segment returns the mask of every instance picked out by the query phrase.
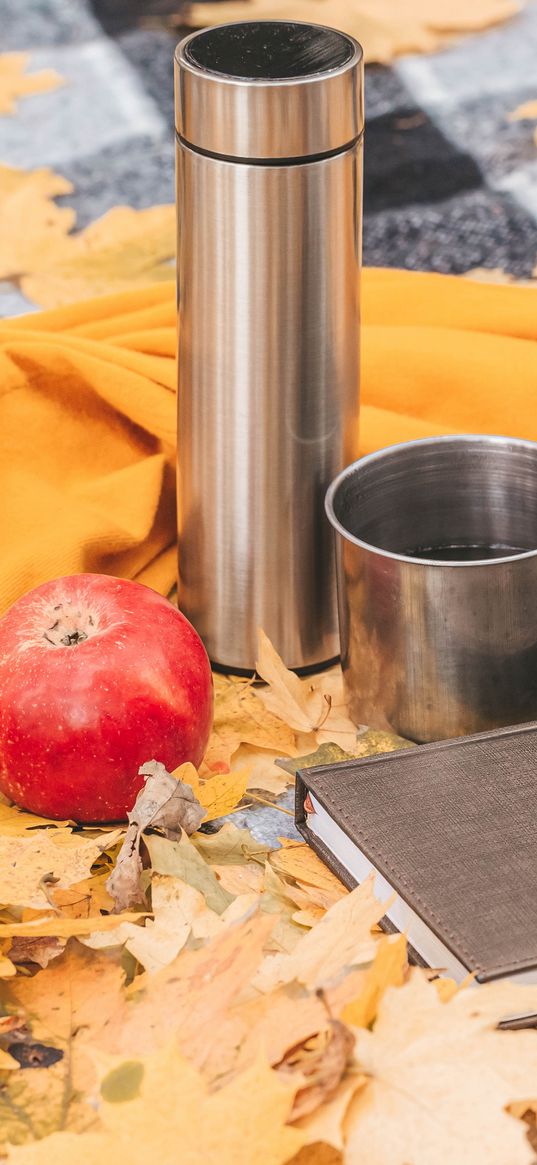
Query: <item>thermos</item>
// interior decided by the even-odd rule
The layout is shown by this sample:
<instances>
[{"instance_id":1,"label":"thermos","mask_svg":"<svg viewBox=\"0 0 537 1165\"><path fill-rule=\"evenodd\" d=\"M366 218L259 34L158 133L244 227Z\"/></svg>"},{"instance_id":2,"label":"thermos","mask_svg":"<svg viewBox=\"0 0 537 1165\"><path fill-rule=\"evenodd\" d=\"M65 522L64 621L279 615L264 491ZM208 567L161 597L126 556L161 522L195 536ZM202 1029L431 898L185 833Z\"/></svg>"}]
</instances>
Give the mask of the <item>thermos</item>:
<instances>
[{"instance_id":1,"label":"thermos","mask_svg":"<svg viewBox=\"0 0 537 1165\"><path fill-rule=\"evenodd\" d=\"M176 94L179 334L178 481L179 603L202 637L213 665L231 672L254 671L258 626L263 628L288 666L298 670L320 667L339 655L333 543L323 504L328 482L357 456L359 397L359 280L361 253L363 90L362 50L353 38L322 26L284 21L253 21L220 26L188 36L176 49Z\"/></svg>"}]
</instances>

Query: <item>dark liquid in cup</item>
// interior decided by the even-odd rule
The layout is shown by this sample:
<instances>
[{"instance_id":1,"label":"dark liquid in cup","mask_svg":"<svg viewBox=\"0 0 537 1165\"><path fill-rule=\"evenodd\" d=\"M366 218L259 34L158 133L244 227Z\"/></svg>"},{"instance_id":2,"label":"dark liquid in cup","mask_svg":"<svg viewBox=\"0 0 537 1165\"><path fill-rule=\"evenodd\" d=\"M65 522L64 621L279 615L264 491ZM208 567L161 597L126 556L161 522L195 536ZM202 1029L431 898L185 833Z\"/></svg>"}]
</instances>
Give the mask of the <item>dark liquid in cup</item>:
<instances>
[{"instance_id":1,"label":"dark liquid in cup","mask_svg":"<svg viewBox=\"0 0 537 1165\"><path fill-rule=\"evenodd\" d=\"M451 545L420 547L402 551L406 557L439 561L469 561L488 560L519 555L535 548L531 547L517 547L509 545L499 544L495 545Z\"/></svg>"}]
</instances>

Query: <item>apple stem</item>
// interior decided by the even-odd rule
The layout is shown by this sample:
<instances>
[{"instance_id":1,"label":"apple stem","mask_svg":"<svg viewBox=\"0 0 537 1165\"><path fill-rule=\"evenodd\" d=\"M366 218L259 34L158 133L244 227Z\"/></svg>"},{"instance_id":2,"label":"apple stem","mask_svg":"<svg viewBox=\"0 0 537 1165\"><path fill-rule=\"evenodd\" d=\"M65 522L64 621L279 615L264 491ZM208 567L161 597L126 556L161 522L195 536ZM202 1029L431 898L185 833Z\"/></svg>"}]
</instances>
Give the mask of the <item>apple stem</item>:
<instances>
[{"instance_id":1,"label":"apple stem","mask_svg":"<svg viewBox=\"0 0 537 1165\"><path fill-rule=\"evenodd\" d=\"M72 647L85 641L93 635L98 629L96 621L91 613L78 609L70 609L71 600L67 599L66 601L55 606L52 611L52 622L43 633L44 639L53 646L57 647L61 646Z\"/></svg>"}]
</instances>

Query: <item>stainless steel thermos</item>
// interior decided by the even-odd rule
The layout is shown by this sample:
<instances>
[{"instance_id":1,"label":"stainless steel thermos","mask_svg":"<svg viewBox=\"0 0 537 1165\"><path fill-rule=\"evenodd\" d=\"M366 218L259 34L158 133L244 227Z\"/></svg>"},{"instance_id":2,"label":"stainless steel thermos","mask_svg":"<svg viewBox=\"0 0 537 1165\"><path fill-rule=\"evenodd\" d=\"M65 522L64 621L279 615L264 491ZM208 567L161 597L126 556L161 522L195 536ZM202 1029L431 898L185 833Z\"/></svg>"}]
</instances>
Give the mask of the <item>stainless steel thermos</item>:
<instances>
[{"instance_id":1,"label":"stainless steel thermos","mask_svg":"<svg viewBox=\"0 0 537 1165\"><path fill-rule=\"evenodd\" d=\"M255 667L257 627L263 627L288 666L302 670L321 665L339 655L332 533L322 505L331 478L357 456L363 97L362 51L351 37L321 26L282 21L254 21L216 27L187 37L176 51L179 356L178 447L179 599L181 608L202 636L213 664L230 670L251 672Z\"/></svg>"}]
</instances>

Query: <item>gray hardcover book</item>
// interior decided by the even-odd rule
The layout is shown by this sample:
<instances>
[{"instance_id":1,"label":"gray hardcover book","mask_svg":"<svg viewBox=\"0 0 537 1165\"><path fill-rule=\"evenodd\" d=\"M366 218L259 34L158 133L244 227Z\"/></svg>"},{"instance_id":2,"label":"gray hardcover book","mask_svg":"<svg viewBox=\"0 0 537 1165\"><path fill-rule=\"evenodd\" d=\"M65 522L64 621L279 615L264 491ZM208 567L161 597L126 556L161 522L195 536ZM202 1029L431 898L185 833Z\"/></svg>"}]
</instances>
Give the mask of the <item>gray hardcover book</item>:
<instances>
[{"instance_id":1,"label":"gray hardcover book","mask_svg":"<svg viewBox=\"0 0 537 1165\"><path fill-rule=\"evenodd\" d=\"M420 961L446 971L459 982L471 970L480 982L504 976L537 983L537 727L534 723L363 759L303 770L297 775L296 823L308 842L347 885L355 885L375 870L375 891L386 898L393 890L399 895L386 914L386 928L404 931Z\"/></svg>"}]
</instances>

